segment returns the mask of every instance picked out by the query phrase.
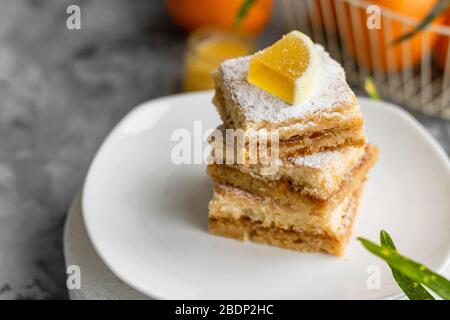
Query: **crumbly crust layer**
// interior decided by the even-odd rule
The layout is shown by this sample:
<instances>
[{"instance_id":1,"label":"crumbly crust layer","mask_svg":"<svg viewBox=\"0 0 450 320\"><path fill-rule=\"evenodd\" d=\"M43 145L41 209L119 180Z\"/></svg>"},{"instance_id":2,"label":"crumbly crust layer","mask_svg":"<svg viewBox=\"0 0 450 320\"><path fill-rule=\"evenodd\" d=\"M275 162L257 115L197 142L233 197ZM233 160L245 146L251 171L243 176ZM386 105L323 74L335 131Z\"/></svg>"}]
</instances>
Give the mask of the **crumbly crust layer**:
<instances>
[{"instance_id":1,"label":"crumbly crust layer","mask_svg":"<svg viewBox=\"0 0 450 320\"><path fill-rule=\"evenodd\" d=\"M271 198L267 197L259 197L235 187L215 184L213 197L209 204L210 218L230 219L235 220L244 217L249 218L253 221L259 221L263 227L273 227L286 230L291 229L298 231L306 232L323 235L338 236L342 231L343 220L345 217L345 211L352 196L349 196L334 210L323 216L312 215L307 211L296 210L278 203Z\"/></svg>"},{"instance_id":2,"label":"crumbly crust layer","mask_svg":"<svg viewBox=\"0 0 450 320\"><path fill-rule=\"evenodd\" d=\"M344 254L344 251L352 232L352 229L356 215L362 188L359 188L353 193L342 212L343 216L342 223L338 232L334 234L326 233L320 233L302 228L281 228L274 225L269 226L263 222L244 216L234 219L230 217L221 217L215 213L216 207L210 207L209 232L212 234L240 240L249 240L255 242L298 251L307 252L323 252L339 256Z\"/></svg>"},{"instance_id":3,"label":"crumbly crust layer","mask_svg":"<svg viewBox=\"0 0 450 320\"><path fill-rule=\"evenodd\" d=\"M272 181L254 176L240 171L230 166L212 164L208 165L207 172L212 177L216 184L225 184L233 186L261 197L268 197L272 198L279 203L298 211L307 212L312 215L326 215L337 207L347 196L355 191L366 177L369 170L377 160L378 154L378 149L372 145L368 145L364 156L359 165L354 168L349 174L344 177L338 189L327 200L314 198L304 189L295 188L289 181L281 180Z\"/></svg>"}]
</instances>

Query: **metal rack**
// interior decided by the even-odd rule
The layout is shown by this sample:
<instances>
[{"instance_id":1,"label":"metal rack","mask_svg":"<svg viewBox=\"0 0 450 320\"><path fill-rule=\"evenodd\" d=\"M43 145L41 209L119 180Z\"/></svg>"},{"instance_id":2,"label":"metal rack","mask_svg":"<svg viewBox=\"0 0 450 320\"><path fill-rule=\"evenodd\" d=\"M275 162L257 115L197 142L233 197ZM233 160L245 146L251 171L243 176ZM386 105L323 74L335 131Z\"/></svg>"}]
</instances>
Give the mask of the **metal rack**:
<instances>
[{"instance_id":1,"label":"metal rack","mask_svg":"<svg viewBox=\"0 0 450 320\"><path fill-rule=\"evenodd\" d=\"M330 53L332 57L341 63L346 71L348 81L351 85L362 88L367 77L372 78L382 98L404 106L409 109L444 118L450 119L450 52L448 44L450 37L450 28L441 23L430 25L416 37L396 45L391 44L392 40L416 26L419 21L387 9L370 7L374 3L356 0L280 0L287 26L290 30L297 29L309 35L314 41L323 45ZM371 29L367 26L367 17L379 13L379 28Z\"/></svg>"}]
</instances>

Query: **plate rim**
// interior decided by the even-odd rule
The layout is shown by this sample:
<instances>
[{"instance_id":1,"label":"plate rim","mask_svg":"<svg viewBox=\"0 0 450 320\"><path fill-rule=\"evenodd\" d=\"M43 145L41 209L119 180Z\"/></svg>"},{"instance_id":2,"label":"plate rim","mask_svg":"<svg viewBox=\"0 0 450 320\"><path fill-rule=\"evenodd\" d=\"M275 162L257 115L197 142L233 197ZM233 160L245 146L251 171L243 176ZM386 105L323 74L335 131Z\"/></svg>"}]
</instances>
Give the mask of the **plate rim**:
<instances>
[{"instance_id":1,"label":"plate rim","mask_svg":"<svg viewBox=\"0 0 450 320\"><path fill-rule=\"evenodd\" d=\"M160 97L142 102L137 105L122 117L113 127L98 148L90 164L86 174L82 188L81 196L81 209L88 237L95 251L104 263L119 279L132 288L149 297L155 299L170 299L170 298L158 295L137 283L130 281L117 270L108 260L102 252L95 240L94 232L91 228L92 226L88 223L89 217L88 210L86 210L87 205L84 194L92 178L95 165L99 158L100 154L114 136L116 132L133 114L138 113L142 110L147 108L151 108L153 104L157 104L166 100L179 99L186 97L191 98L197 96L212 96L213 92L212 90L186 93L179 93ZM361 96L357 96L358 103L372 105L368 107L381 108L385 112L395 114L403 119L407 122L426 139L426 142L431 146L442 161L450 175L450 160L444 149L425 127L407 111L399 106L387 101L379 100L375 100ZM440 264L437 273L442 274L450 264L450 249ZM405 297L405 294L399 293L379 297L378 300L393 300Z\"/></svg>"}]
</instances>

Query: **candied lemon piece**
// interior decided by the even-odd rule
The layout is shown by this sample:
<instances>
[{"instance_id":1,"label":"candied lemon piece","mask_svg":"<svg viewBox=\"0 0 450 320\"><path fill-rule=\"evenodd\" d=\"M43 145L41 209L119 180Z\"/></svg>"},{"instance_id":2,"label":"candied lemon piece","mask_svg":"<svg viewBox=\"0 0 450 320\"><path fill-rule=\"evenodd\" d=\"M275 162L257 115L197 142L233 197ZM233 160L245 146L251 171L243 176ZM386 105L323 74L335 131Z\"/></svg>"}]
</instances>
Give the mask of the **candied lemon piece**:
<instances>
[{"instance_id":1,"label":"candied lemon piece","mask_svg":"<svg viewBox=\"0 0 450 320\"><path fill-rule=\"evenodd\" d=\"M291 104L297 104L306 101L314 88L317 76L318 55L314 45L310 38L304 34L298 31L292 31L271 46L255 54L251 59L249 69L247 81Z\"/></svg>"}]
</instances>

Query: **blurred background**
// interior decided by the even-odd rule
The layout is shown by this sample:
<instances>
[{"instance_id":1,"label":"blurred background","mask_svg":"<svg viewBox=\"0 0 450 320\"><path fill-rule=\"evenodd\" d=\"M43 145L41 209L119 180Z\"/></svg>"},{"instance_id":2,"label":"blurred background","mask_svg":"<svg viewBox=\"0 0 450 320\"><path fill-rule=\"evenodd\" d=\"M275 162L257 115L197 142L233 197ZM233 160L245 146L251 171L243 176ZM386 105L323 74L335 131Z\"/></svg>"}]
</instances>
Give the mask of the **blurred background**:
<instances>
[{"instance_id":1,"label":"blurred background","mask_svg":"<svg viewBox=\"0 0 450 320\"><path fill-rule=\"evenodd\" d=\"M161 96L187 91L203 90L211 87L210 71L226 58L249 54L270 44L292 29L299 29L327 48L333 57L341 62L346 69L348 80L358 94L381 98L401 105L413 114L435 137L450 154L450 67L448 42L447 11L443 10L426 28L396 45L392 45L400 36L414 29L439 2L435 0L384 1L328 0L255 0L243 5L243 0L0 0L0 299L67 299L62 238L65 216L72 199L81 188L89 164L97 149L112 127L132 108L141 102ZM367 29L367 6L380 5L379 28ZM80 29L70 29L67 24L69 4L80 7Z\"/></svg>"}]
</instances>

